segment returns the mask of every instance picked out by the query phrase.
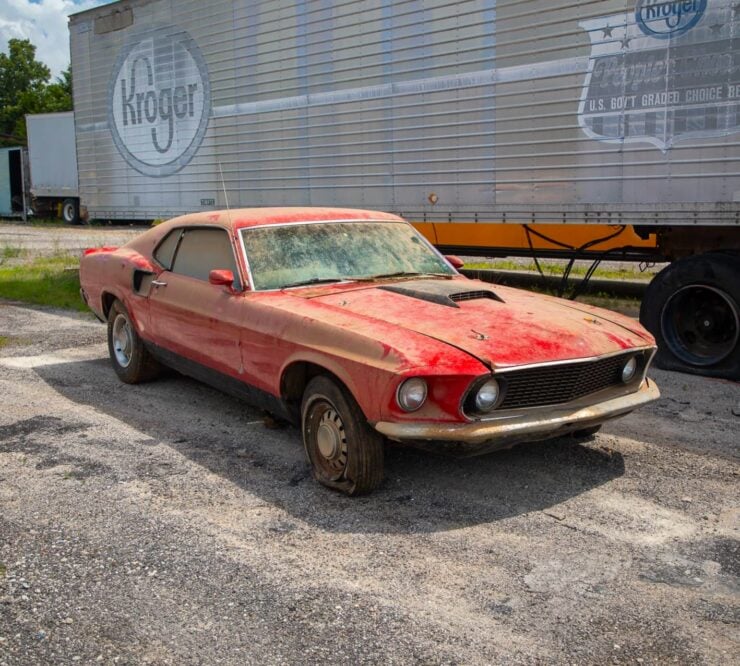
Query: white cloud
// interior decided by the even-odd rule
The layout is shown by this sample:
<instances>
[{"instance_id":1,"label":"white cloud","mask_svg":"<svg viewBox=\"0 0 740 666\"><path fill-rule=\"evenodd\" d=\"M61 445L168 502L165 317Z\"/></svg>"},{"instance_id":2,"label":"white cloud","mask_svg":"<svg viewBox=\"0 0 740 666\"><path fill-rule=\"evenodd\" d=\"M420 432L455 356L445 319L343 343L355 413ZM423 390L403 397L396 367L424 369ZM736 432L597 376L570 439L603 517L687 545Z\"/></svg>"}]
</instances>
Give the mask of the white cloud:
<instances>
[{"instance_id":1,"label":"white cloud","mask_svg":"<svg viewBox=\"0 0 740 666\"><path fill-rule=\"evenodd\" d=\"M37 47L36 58L51 69L53 79L69 65L69 35L66 17L70 14L103 4L108 0L37 0L33 3L29 0L1 0L0 5L0 51L7 53L8 40L12 38L29 39Z\"/></svg>"}]
</instances>

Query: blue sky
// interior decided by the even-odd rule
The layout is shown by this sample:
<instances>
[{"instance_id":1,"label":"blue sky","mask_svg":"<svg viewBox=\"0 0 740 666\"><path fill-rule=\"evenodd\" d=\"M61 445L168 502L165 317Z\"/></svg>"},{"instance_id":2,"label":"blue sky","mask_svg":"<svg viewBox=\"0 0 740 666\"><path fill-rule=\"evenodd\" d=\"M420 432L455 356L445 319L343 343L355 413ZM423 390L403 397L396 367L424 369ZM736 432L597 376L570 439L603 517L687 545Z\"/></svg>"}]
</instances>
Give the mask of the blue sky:
<instances>
[{"instance_id":1,"label":"blue sky","mask_svg":"<svg viewBox=\"0 0 740 666\"><path fill-rule=\"evenodd\" d=\"M45 63L51 70L54 78L69 65L69 39L67 23L67 15L107 3L111 0L0 0L0 51L7 52L7 41L12 38L29 38L37 48L37 59Z\"/></svg>"}]
</instances>

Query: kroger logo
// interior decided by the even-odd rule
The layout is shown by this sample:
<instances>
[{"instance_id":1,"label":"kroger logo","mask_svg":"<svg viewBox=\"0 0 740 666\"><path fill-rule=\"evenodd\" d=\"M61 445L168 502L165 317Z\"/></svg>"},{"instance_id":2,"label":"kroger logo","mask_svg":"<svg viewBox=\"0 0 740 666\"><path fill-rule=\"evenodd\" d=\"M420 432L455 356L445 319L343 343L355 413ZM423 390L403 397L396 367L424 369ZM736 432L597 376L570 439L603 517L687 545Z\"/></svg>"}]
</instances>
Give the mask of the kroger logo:
<instances>
[{"instance_id":1,"label":"kroger logo","mask_svg":"<svg viewBox=\"0 0 740 666\"><path fill-rule=\"evenodd\" d=\"M133 168L146 175L158 177L170 175L182 169L191 159L198 149L204 137L210 113L210 90L205 62L196 44L186 32L174 27L155 29L139 35L137 40L125 48L119 55L109 86L109 121L114 141L120 153Z\"/></svg>"},{"instance_id":2,"label":"kroger logo","mask_svg":"<svg viewBox=\"0 0 740 666\"><path fill-rule=\"evenodd\" d=\"M701 20L706 8L707 0L676 0L672 1L660 0L638 0L635 12L636 21L643 33L649 36L657 38L670 38L671 36L683 34L695 26Z\"/></svg>"}]
</instances>

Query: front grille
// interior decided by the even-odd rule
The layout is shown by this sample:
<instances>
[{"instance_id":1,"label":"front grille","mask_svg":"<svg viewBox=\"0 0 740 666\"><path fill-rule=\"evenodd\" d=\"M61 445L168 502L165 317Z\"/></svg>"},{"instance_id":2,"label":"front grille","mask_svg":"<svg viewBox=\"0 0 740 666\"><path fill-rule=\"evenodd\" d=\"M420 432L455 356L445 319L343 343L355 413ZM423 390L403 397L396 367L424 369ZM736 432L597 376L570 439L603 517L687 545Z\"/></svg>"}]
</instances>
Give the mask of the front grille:
<instances>
[{"instance_id":1,"label":"front grille","mask_svg":"<svg viewBox=\"0 0 740 666\"><path fill-rule=\"evenodd\" d=\"M500 375L505 385L505 397L497 409L513 409L566 403L613 386L623 386L621 379L621 371L624 364L633 353L627 353L592 361L539 367L504 373ZM646 360L644 354L640 352L638 369L635 381L639 381Z\"/></svg>"}]
</instances>

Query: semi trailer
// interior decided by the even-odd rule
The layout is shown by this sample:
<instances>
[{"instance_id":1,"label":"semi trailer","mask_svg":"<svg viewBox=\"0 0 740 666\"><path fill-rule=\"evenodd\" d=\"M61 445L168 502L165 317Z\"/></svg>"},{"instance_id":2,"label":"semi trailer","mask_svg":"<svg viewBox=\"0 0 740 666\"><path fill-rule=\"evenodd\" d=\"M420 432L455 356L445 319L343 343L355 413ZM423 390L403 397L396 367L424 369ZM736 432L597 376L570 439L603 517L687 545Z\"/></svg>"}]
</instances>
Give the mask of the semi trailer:
<instances>
[{"instance_id":1,"label":"semi trailer","mask_svg":"<svg viewBox=\"0 0 740 666\"><path fill-rule=\"evenodd\" d=\"M27 219L28 215L58 217L71 224L80 223L75 131L73 111L42 114L27 114L25 118L27 131L27 147L21 146L0 149L0 216Z\"/></svg>"},{"instance_id":2,"label":"semi trailer","mask_svg":"<svg viewBox=\"0 0 740 666\"><path fill-rule=\"evenodd\" d=\"M30 175L30 191L33 210L36 215L59 217L71 225L79 222L79 200L74 115L72 111L40 114L26 114L26 121Z\"/></svg>"},{"instance_id":3,"label":"semi trailer","mask_svg":"<svg viewBox=\"0 0 740 666\"><path fill-rule=\"evenodd\" d=\"M360 0L123 0L69 17L81 213L98 219L148 219L230 206L338 206L388 210L411 220L442 252L494 256L514 255L671 262L649 283L640 318L659 340L658 366L740 380L740 5L734 0L382 0L373 3Z\"/></svg>"}]
</instances>

